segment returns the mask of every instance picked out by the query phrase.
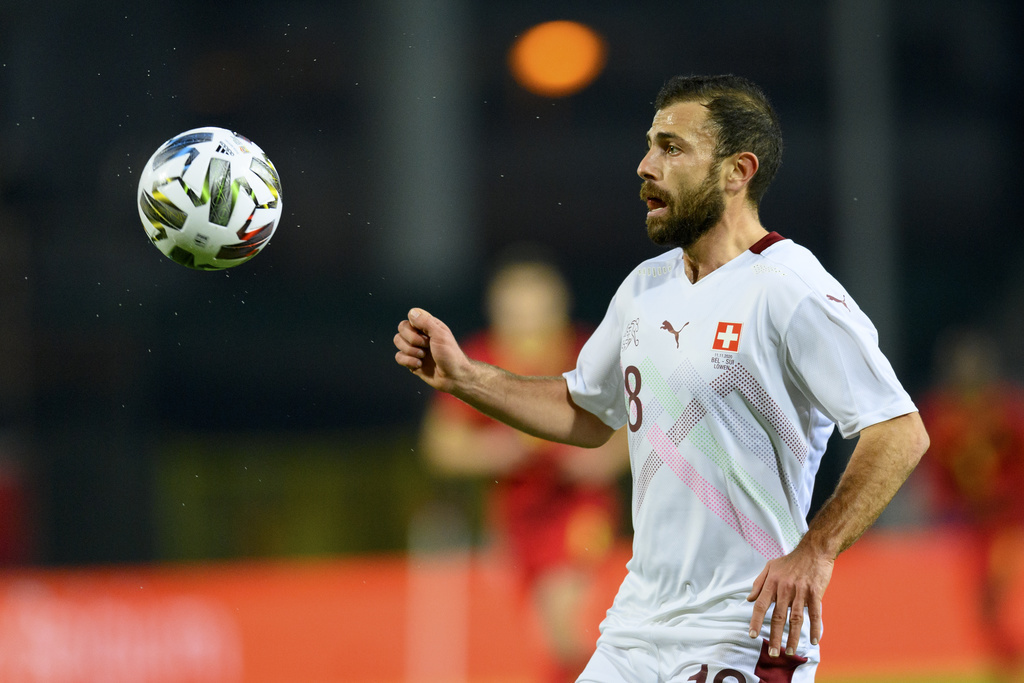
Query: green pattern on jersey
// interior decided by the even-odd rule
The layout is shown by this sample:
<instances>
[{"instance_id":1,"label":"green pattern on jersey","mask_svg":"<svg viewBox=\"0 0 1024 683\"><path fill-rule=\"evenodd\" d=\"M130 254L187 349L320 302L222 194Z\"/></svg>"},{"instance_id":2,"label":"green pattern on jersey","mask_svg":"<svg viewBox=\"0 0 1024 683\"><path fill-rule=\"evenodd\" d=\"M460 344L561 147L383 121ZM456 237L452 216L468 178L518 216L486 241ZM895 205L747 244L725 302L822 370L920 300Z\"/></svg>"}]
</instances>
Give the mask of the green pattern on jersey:
<instances>
[{"instance_id":1,"label":"green pattern on jersey","mask_svg":"<svg viewBox=\"0 0 1024 683\"><path fill-rule=\"evenodd\" d=\"M650 358L646 357L640 365L644 385L650 388L665 411L669 413L674 420L678 419L682 414L686 406L682 403L663 378Z\"/></svg>"}]
</instances>

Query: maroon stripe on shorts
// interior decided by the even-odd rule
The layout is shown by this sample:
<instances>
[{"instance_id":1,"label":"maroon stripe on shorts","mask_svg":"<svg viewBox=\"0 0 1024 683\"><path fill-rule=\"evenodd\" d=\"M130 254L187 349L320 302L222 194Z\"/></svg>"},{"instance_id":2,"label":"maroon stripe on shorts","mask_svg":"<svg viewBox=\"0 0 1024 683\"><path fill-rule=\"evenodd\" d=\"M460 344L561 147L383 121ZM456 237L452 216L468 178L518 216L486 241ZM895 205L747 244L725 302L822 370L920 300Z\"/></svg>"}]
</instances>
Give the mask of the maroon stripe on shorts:
<instances>
[{"instance_id":1,"label":"maroon stripe on shorts","mask_svg":"<svg viewBox=\"0 0 1024 683\"><path fill-rule=\"evenodd\" d=\"M808 661L805 657L787 655L781 652L779 657L770 657L768 653L768 641L763 639L760 656L755 669L755 674L759 679L761 683L791 683L796 668Z\"/></svg>"}]
</instances>

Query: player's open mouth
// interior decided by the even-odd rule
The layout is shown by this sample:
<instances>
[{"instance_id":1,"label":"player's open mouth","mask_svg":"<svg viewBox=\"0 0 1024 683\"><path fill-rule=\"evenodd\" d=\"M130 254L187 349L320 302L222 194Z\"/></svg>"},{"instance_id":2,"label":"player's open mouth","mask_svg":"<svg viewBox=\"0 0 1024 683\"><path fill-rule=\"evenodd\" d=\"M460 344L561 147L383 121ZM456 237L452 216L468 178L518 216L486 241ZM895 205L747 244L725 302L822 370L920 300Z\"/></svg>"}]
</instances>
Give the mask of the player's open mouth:
<instances>
[{"instance_id":1,"label":"player's open mouth","mask_svg":"<svg viewBox=\"0 0 1024 683\"><path fill-rule=\"evenodd\" d=\"M665 201L656 197L648 196L644 199L648 209L648 217L660 215L668 210Z\"/></svg>"},{"instance_id":2,"label":"player's open mouth","mask_svg":"<svg viewBox=\"0 0 1024 683\"><path fill-rule=\"evenodd\" d=\"M659 190L654 184L649 181L645 181L641 186L640 195L641 200L644 201L648 209L648 217L657 216L667 212L667 200L662 198Z\"/></svg>"}]
</instances>

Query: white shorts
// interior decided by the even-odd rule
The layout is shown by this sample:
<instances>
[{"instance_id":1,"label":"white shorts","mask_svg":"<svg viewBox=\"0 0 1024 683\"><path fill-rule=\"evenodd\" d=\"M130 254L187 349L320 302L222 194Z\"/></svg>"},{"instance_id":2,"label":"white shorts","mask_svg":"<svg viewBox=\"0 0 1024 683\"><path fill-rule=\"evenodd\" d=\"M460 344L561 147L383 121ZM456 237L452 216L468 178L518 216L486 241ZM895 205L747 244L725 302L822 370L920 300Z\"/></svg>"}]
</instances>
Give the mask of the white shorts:
<instances>
[{"instance_id":1,"label":"white shorts","mask_svg":"<svg viewBox=\"0 0 1024 683\"><path fill-rule=\"evenodd\" d=\"M767 641L763 640L759 657L755 650L728 643L698 646L658 646L647 644L621 648L599 641L596 651L576 683L760 683L813 683L817 662L797 656L768 657Z\"/></svg>"}]
</instances>

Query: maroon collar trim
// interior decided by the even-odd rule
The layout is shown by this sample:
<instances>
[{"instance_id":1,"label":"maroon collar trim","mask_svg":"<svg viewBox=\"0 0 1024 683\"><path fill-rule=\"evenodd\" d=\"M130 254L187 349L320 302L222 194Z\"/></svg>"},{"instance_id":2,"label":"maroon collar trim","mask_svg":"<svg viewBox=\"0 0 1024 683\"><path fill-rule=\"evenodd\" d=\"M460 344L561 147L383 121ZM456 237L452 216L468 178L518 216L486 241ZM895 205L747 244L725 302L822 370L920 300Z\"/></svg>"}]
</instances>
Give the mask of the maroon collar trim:
<instances>
[{"instance_id":1,"label":"maroon collar trim","mask_svg":"<svg viewBox=\"0 0 1024 683\"><path fill-rule=\"evenodd\" d=\"M765 249L778 242L786 239L778 233L773 231L764 236L757 242L748 249L755 254L761 254Z\"/></svg>"}]
</instances>

